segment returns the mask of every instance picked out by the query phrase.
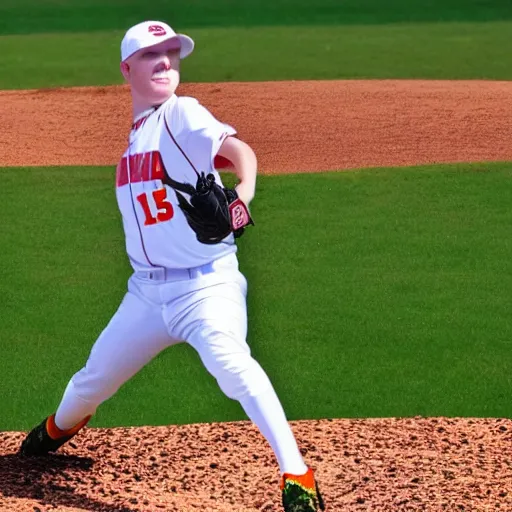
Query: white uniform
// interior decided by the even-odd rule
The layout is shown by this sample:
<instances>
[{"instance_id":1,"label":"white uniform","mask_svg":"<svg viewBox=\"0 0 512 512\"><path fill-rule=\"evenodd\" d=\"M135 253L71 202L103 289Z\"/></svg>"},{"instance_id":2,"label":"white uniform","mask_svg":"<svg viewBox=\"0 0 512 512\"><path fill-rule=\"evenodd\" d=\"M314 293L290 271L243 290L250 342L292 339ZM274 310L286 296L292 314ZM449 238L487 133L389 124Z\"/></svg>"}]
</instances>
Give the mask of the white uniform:
<instances>
[{"instance_id":1,"label":"white uniform","mask_svg":"<svg viewBox=\"0 0 512 512\"><path fill-rule=\"evenodd\" d=\"M266 373L252 357L246 341L247 329L246 303L247 281L238 268L234 238L231 234L218 244L206 245L198 242L179 207L173 190L162 184L163 166L174 180L195 185L198 171L211 172L221 181L213 166L214 158L226 137L236 133L233 128L218 121L194 99L173 97L158 108L149 110L136 119L130 135L129 146L117 168L116 183L117 201L122 214L128 256L134 271L128 282L128 290L118 310L95 343L85 366L71 378L55 415L55 424L62 430L68 429L94 413L99 405L113 395L118 388L165 348L180 342L187 342L197 351L205 367L216 379L225 396L238 400L249 417L258 427L273 449L282 473L304 474L307 470L280 402Z\"/></svg>"},{"instance_id":2,"label":"white uniform","mask_svg":"<svg viewBox=\"0 0 512 512\"><path fill-rule=\"evenodd\" d=\"M149 110L136 119L130 134L129 146L117 168L116 179L116 194L123 221L128 256L134 271L128 283L128 291L118 310L96 342L85 367L72 377L56 416L57 423L64 416L66 396L77 397L84 406L78 410L72 397L74 416L60 423L71 424L94 412L99 404L114 394L120 386L166 347L185 340L197 350L206 368L218 381L225 394L234 399L259 394L271 386L266 374L251 356L247 342L246 294L247 282L238 269L234 238L231 234L220 244L206 245L199 242L178 205L174 191L162 184L163 164L173 179L195 185L198 172L213 172L220 182L220 178L213 166L214 157L227 136L237 133L233 128L220 122L193 98L173 96L160 107Z\"/></svg>"},{"instance_id":3,"label":"white uniform","mask_svg":"<svg viewBox=\"0 0 512 512\"><path fill-rule=\"evenodd\" d=\"M134 271L128 282L128 290L120 306L93 346L85 366L71 378L55 414L30 432L26 439L25 454L31 444L41 449L42 441L51 437L48 425L53 424L62 433L64 442L87 422L99 405L113 395L117 389L166 347L185 341L197 351L206 368L216 378L225 395L239 401L243 409L269 443L276 457L282 474L304 475L307 469L279 399L265 372L251 356L246 340L247 330L246 303L247 281L239 271L234 236L229 234L221 243L211 245L198 242L178 204L174 189L163 185L164 169L173 181L195 185L200 172L212 173L221 184L220 178L213 165L215 157L226 138L236 133L233 128L218 121L194 99L173 96L164 103L141 114L134 122L129 139L129 146L118 165L116 175L116 195L123 222L128 256ZM138 51L155 45L167 39L179 38L181 59L191 53L194 43L188 36L177 34L164 22L145 21L128 30L121 44L122 63ZM55 446L58 440L54 438L48 446ZM238 218L235 210L233 220Z\"/></svg>"}]
</instances>

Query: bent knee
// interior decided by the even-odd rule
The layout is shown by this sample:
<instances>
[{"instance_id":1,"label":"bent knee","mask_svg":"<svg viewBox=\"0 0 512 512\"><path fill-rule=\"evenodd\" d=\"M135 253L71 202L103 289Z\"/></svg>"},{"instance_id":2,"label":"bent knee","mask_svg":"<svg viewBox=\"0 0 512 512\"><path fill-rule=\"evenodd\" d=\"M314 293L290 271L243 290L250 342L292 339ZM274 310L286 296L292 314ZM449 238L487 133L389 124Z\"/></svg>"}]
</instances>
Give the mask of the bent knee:
<instances>
[{"instance_id":1,"label":"bent knee","mask_svg":"<svg viewBox=\"0 0 512 512\"><path fill-rule=\"evenodd\" d=\"M242 355L238 354L231 359L216 367L212 373L225 395L234 400L239 400L245 396L255 396L265 391L270 387L270 382L268 376L257 361L249 354Z\"/></svg>"}]
</instances>

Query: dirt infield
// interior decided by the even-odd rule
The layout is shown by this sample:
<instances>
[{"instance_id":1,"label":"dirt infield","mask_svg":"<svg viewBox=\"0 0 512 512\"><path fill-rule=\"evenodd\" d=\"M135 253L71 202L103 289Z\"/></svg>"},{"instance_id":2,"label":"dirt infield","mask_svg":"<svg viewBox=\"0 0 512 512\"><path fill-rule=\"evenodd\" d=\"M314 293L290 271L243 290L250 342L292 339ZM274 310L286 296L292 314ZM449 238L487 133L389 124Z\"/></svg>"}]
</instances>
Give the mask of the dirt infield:
<instances>
[{"instance_id":1,"label":"dirt infield","mask_svg":"<svg viewBox=\"0 0 512 512\"><path fill-rule=\"evenodd\" d=\"M512 82L458 81L320 81L312 82L230 83L222 84L183 84L177 92L198 98L220 119L235 126L241 137L255 148L262 173L306 172L374 166L389 166L452 162L512 160L512 108ZM131 109L128 88L114 87L0 92L0 117L4 125L0 142L0 166L41 165L115 165L124 151L131 117Z\"/></svg>"},{"instance_id":2,"label":"dirt infield","mask_svg":"<svg viewBox=\"0 0 512 512\"><path fill-rule=\"evenodd\" d=\"M512 82L333 81L247 84L183 84L178 94L195 96L219 118L237 127L240 136L255 148L261 173L307 172L375 166L389 166L452 162L512 160ZM15 455L24 433L0 431L0 511L23 512L63 511L138 512L160 511L271 512L281 511L278 484L279 473L273 454L254 426L247 422L179 426L103 429L87 428L58 454L42 459L24 459ZM391 418L387 419L298 421L292 424L307 463L316 469L329 511L512 511L512 420L506 419ZM81 165L115 165L123 153L130 122L129 92L126 86L25 91L0 91L0 115L4 126L0 140L0 166Z\"/></svg>"}]
</instances>

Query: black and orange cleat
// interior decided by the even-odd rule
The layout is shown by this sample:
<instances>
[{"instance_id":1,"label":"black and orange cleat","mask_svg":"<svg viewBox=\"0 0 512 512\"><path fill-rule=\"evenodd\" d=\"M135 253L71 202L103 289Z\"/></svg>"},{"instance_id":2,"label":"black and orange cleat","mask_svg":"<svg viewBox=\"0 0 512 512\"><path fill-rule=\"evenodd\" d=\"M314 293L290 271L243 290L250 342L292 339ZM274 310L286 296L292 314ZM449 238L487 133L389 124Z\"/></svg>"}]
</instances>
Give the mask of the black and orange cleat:
<instances>
[{"instance_id":1,"label":"black and orange cleat","mask_svg":"<svg viewBox=\"0 0 512 512\"><path fill-rule=\"evenodd\" d=\"M51 452L54 452L78 433L88 422L91 416L87 417L72 428L66 431L60 430L55 423L54 414L47 418L40 424L31 430L23 441L19 451L19 455L33 457L46 455Z\"/></svg>"},{"instance_id":2,"label":"black and orange cleat","mask_svg":"<svg viewBox=\"0 0 512 512\"><path fill-rule=\"evenodd\" d=\"M282 477L281 484L283 507L285 512L316 512L325 510L325 506L323 498L320 493L317 482L315 480L313 471L310 467L304 475L294 475L285 473Z\"/></svg>"}]
</instances>

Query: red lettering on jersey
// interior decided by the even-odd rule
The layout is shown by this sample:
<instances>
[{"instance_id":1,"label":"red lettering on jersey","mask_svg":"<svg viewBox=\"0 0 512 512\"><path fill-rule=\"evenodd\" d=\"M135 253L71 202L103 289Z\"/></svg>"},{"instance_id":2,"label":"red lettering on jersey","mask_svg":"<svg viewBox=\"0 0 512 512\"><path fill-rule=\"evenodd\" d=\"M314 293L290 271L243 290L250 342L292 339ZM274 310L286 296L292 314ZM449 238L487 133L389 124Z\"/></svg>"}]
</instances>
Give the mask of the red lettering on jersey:
<instances>
[{"instance_id":1,"label":"red lettering on jersey","mask_svg":"<svg viewBox=\"0 0 512 512\"><path fill-rule=\"evenodd\" d=\"M157 37L166 35L166 31L164 27L160 25L150 25L148 28L148 32L153 34L153 35Z\"/></svg>"},{"instance_id":2,"label":"red lettering on jersey","mask_svg":"<svg viewBox=\"0 0 512 512\"><path fill-rule=\"evenodd\" d=\"M152 152L142 153L130 155L129 161L127 157L123 157L117 166L116 175L116 186L120 187L130 183L136 183L163 179L164 175L162 158L157 150Z\"/></svg>"}]
</instances>

